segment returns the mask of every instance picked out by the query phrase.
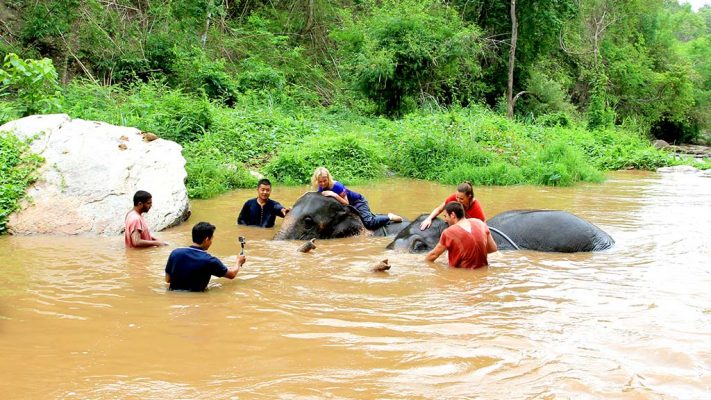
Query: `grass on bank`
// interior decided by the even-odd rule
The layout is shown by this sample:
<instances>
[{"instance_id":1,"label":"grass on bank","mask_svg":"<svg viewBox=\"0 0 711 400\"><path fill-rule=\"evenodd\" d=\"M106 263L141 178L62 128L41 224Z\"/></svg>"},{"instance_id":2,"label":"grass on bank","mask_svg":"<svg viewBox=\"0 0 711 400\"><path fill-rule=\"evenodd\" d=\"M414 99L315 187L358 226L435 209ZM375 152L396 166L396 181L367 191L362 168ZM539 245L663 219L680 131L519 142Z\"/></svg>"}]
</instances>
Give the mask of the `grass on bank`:
<instances>
[{"instance_id":1,"label":"grass on bank","mask_svg":"<svg viewBox=\"0 0 711 400\"><path fill-rule=\"evenodd\" d=\"M28 144L18 139L14 134L6 132L0 132L0 234L5 233L9 215L18 209L20 200L24 197L27 189L37 178L36 173L43 161L42 157L32 153L29 148Z\"/></svg>"},{"instance_id":2,"label":"grass on bank","mask_svg":"<svg viewBox=\"0 0 711 400\"><path fill-rule=\"evenodd\" d=\"M267 92L241 94L231 107L154 82L126 87L93 85L85 82L75 82L65 87L62 107L71 117L136 127L182 144L188 175L187 186L190 198L207 198L235 188L251 187L257 182L248 170L256 170L283 184L308 184L312 171L319 166L327 166L336 178L348 184L385 177L389 174L453 184L468 180L477 185L541 184L566 186L581 182L600 182L604 171L627 168L648 169L679 163L665 153L653 148L648 139L635 128L612 128L590 131L582 123L550 126L512 121L482 106L414 113L397 120L365 116L340 107L307 107L277 100L278 94Z\"/></svg>"},{"instance_id":3,"label":"grass on bank","mask_svg":"<svg viewBox=\"0 0 711 400\"><path fill-rule=\"evenodd\" d=\"M339 180L349 183L380 178L391 172L400 176L454 184L468 179L476 185L538 184L568 186L580 181L598 182L603 179L602 171L626 168L650 169L674 163L666 154L653 148L648 140L634 129L612 128L590 131L582 123L548 127L511 121L482 106L410 114L402 119L392 120L375 117L370 118L339 108L312 108L270 101L270 93L250 93L238 97L234 106L228 107L154 82L125 88L96 86L83 83L69 85L64 93L64 111L74 117L137 127L182 144L187 162L189 195L194 198L206 198L231 189L254 186L255 180L246 170L257 170L283 184L308 184L313 168L326 165Z\"/></svg>"}]
</instances>

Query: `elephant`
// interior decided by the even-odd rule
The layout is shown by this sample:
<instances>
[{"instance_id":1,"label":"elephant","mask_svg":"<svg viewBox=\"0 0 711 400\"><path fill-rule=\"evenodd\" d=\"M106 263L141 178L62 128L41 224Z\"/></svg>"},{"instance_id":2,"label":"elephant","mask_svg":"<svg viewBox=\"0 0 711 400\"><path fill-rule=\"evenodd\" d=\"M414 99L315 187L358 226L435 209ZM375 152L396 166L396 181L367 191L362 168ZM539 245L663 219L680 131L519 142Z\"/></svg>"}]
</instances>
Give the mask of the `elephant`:
<instances>
[{"instance_id":1,"label":"elephant","mask_svg":"<svg viewBox=\"0 0 711 400\"><path fill-rule=\"evenodd\" d=\"M443 231L447 228L447 224L444 220L437 218L433 219L430 227L424 231L420 229L420 224L430 214L420 214L415 220L400 231L392 242L386 246L386 249L402 251L406 251L412 253L421 253L430 251L438 242Z\"/></svg>"},{"instance_id":2,"label":"elephant","mask_svg":"<svg viewBox=\"0 0 711 400\"><path fill-rule=\"evenodd\" d=\"M493 236L500 250L504 250L521 248L546 252L559 252L566 253L600 251L610 248L615 242L611 236L595 225L573 214L559 210L513 210L498 214L487 221Z\"/></svg>"},{"instance_id":3,"label":"elephant","mask_svg":"<svg viewBox=\"0 0 711 400\"><path fill-rule=\"evenodd\" d=\"M561 252L565 253L598 251L610 248L615 242L608 234L593 224L579 217L567 212L558 210L513 210L498 214L486 222L499 250L511 250L526 249L547 252ZM432 226L425 232L419 231L419 222L427 215L421 215L415 222L404 228L386 248L405 251L412 253L422 253L427 252L434 248L438 242L442 230L446 229L446 223L441 220L434 220ZM434 225L436 221L440 221L438 227ZM433 232L427 232L434 228Z\"/></svg>"},{"instance_id":4,"label":"elephant","mask_svg":"<svg viewBox=\"0 0 711 400\"><path fill-rule=\"evenodd\" d=\"M410 222L405 219L401 222L393 222L375 231L370 231L365 228L355 207L343 205L334 199L315 192L307 192L296 201L291 210L284 219L280 229L275 235L274 240L301 240L341 238L362 235L385 236L395 235Z\"/></svg>"}]
</instances>

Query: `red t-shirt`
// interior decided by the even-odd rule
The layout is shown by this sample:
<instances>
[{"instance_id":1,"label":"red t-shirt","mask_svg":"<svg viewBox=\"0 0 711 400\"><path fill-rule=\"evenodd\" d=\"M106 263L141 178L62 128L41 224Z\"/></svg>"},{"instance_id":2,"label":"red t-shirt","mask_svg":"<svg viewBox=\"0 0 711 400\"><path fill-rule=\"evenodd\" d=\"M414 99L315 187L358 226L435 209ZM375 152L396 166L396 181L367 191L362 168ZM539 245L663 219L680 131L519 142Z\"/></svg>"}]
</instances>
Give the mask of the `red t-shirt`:
<instances>
[{"instance_id":1,"label":"red t-shirt","mask_svg":"<svg viewBox=\"0 0 711 400\"><path fill-rule=\"evenodd\" d=\"M439 241L448 251L448 262L450 266L458 268L476 268L488 265L487 253L487 238L489 234L489 229L487 225L478 219L468 218L471 224L472 232L468 232L460 226L456 225L451 226L444 230Z\"/></svg>"},{"instance_id":2,"label":"red t-shirt","mask_svg":"<svg viewBox=\"0 0 711 400\"><path fill-rule=\"evenodd\" d=\"M473 204L467 209L465 209L465 214L467 218L475 218L485 222L486 220L485 215L481 206L478 200L475 198ZM445 199L445 204L452 202L457 202L456 193L452 194L452 195Z\"/></svg>"},{"instance_id":3,"label":"red t-shirt","mask_svg":"<svg viewBox=\"0 0 711 400\"><path fill-rule=\"evenodd\" d=\"M144 240L153 240L149 230L146 222L142 215L138 213L134 210L132 210L126 215L125 222L125 231L124 235L125 241L125 247L130 248L135 247L132 242L131 235L134 231L139 230L140 232L140 238Z\"/></svg>"}]
</instances>

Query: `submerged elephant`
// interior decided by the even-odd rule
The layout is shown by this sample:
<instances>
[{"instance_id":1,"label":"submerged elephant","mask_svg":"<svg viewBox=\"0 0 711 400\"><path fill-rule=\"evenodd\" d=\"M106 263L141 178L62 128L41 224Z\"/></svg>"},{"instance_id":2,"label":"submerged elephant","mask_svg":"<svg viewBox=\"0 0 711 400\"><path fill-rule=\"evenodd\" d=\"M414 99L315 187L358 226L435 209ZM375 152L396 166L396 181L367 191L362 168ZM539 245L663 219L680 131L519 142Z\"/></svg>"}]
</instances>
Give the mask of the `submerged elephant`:
<instances>
[{"instance_id":1,"label":"submerged elephant","mask_svg":"<svg viewBox=\"0 0 711 400\"><path fill-rule=\"evenodd\" d=\"M400 231L392 242L386 246L387 249L405 251L412 253L423 253L432 250L438 242L443 231L447 228L447 224L444 220L437 218L433 219L430 227L424 231L420 229L420 224L430 214L422 214Z\"/></svg>"},{"instance_id":2,"label":"submerged elephant","mask_svg":"<svg viewBox=\"0 0 711 400\"><path fill-rule=\"evenodd\" d=\"M615 242L608 234L593 224L568 212L556 210L516 210L501 213L487 221L493 237L497 244L499 250L522 249L550 252L584 252L604 250L610 248ZM438 243L440 234L419 231L419 225L414 228L412 224L400 232L393 242L389 244L387 248L407 251L413 253L420 253L430 251Z\"/></svg>"},{"instance_id":3,"label":"submerged elephant","mask_svg":"<svg viewBox=\"0 0 711 400\"><path fill-rule=\"evenodd\" d=\"M314 192L308 192L299 198L285 218L274 239L279 240L301 240L341 238L369 234L376 236L387 236L396 234L409 223L405 220L399 223L393 222L375 231L369 231L365 228L357 211L351 206L344 206L334 199Z\"/></svg>"}]
</instances>

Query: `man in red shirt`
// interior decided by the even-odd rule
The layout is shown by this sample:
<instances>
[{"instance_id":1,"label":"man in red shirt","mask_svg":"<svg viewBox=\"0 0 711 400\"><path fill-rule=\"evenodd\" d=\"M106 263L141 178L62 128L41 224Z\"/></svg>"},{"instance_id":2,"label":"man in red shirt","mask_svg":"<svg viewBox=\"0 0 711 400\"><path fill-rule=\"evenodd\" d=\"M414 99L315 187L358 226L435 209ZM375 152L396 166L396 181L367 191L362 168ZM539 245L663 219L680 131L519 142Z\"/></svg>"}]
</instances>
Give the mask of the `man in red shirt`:
<instances>
[{"instance_id":1,"label":"man in red shirt","mask_svg":"<svg viewBox=\"0 0 711 400\"><path fill-rule=\"evenodd\" d=\"M425 256L426 261L434 262L446 249L448 253L448 262L450 266L458 268L476 268L488 265L487 254L497 251L497 246L486 224L475 218L465 218L464 208L459 202L450 202L444 208L445 213L444 218L449 226L442 234L439 242L434 249Z\"/></svg>"},{"instance_id":2,"label":"man in red shirt","mask_svg":"<svg viewBox=\"0 0 711 400\"><path fill-rule=\"evenodd\" d=\"M457 191L453 194L446 198L444 202L434 209L426 219L421 222L420 229L424 230L430 227L432 220L438 216L444 209L446 204L453 202L459 202L464 207L466 218L475 218L485 222L486 220L483 210L478 200L474 197L472 184L466 181L457 186Z\"/></svg>"},{"instance_id":3,"label":"man in red shirt","mask_svg":"<svg viewBox=\"0 0 711 400\"><path fill-rule=\"evenodd\" d=\"M147 247L168 245L168 244L152 236L148 228L148 226L142 214L148 212L152 207L152 195L146 191L140 190L135 193L133 198L134 206L132 210L125 216L125 224L124 239L126 248Z\"/></svg>"}]
</instances>

